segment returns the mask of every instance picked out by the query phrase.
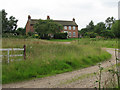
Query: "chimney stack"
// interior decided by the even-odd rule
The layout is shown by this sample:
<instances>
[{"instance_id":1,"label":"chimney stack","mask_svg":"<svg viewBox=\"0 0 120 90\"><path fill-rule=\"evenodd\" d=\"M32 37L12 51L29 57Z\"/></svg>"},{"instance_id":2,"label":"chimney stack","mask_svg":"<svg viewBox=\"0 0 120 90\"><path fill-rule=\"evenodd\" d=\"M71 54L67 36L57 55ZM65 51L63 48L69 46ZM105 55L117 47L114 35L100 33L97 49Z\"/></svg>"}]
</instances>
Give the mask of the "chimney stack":
<instances>
[{"instance_id":1,"label":"chimney stack","mask_svg":"<svg viewBox=\"0 0 120 90\"><path fill-rule=\"evenodd\" d=\"M50 16L47 16L47 20L50 20Z\"/></svg>"},{"instance_id":2,"label":"chimney stack","mask_svg":"<svg viewBox=\"0 0 120 90\"><path fill-rule=\"evenodd\" d=\"M74 23L75 22L75 18L73 18Z\"/></svg>"},{"instance_id":3,"label":"chimney stack","mask_svg":"<svg viewBox=\"0 0 120 90\"><path fill-rule=\"evenodd\" d=\"M29 16L28 14L28 20L32 19L31 18L30 14Z\"/></svg>"}]
</instances>

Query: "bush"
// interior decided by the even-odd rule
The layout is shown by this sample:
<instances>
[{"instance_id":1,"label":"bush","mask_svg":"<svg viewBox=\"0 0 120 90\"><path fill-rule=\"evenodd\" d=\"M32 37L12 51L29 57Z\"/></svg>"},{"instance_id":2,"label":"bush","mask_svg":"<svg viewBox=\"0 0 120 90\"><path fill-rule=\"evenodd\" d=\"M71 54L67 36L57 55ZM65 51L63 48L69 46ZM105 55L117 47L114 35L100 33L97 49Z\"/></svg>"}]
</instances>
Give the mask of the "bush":
<instances>
[{"instance_id":1,"label":"bush","mask_svg":"<svg viewBox=\"0 0 120 90\"><path fill-rule=\"evenodd\" d=\"M43 34L45 35L40 35L41 40L42 39L45 39L50 40L50 38L52 37L48 36L48 34Z\"/></svg>"},{"instance_id":2,"label":"bush","mask_svg":"<svg viewBox=\"0 0 120 90\"><path fill-rule=\"evenodd\" d=\"M90 38L96 38L97 34L98 33L91 32L87 32L85 36L89 37Z\"/></svg>"},{"instance_id":3,"label":"bush","mask_svg":"<svg viewBox=\"0 0 120 90\"><path fill-rule=\"evenodd\" d=\"M114 34L112 30L105 30L101 32L101 36L105 37L106 38L114 38Z\"/></svg>"},{"instance_id":4,"label":"bush","mask_svg":"<svg viewBox=\"0 0 120 90\"><path fill-rule=\"evenodd\" d=\"M15 31L17 34L18 35L24 35L22 36L26 35L26 31L25 28L19 28Z\"/></svg>"},{"instance_id":5,"label":"bush","mask_svg":"<svg viewBox=\"0 0 120 90\"><path fill-rule=\"evenodd\" d=\"M16 34L10 33L5 33L1 35L3 36L1 37L6 38L22 38L20 39L28 38L28 36L26 35L18 35L15 33Z\"/></svg>"},{"instance_id":6,"label":"bush","mask_svg":"<svg viewBox=\"0 0 120 90\"><path fill-rule=\"evenodd\" d=\"M55 34L54 35L54 39L67 39L67 33L57 33Z\"/></svg>"},{"instance_id":7,"label":"bush","mask_svg":"<svg viewBox=\"0 0 120 90\"><path fill-rule=\"evenodd\" d=\"M32 32L28 32L28 36L31 36L35 33Z\"/></svg>"}]
</instances>

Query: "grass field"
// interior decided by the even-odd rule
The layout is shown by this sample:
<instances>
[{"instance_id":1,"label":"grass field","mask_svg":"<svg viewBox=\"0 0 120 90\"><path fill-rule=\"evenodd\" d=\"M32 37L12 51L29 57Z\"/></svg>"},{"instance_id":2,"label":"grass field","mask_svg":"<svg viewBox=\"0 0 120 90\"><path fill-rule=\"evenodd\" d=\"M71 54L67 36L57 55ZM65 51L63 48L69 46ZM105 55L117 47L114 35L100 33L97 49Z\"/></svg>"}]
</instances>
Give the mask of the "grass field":
<instances>
[{"instance_id":1,"label":"grass field","mask_svg":"<svg viewBox=\"0 0 120 90\"><path fill-rule=\"evenodd\" d=\"M101 50L101 47L98 47L98 45L93 45L95 46L89 45L90 43L85 44L87 43L83 40L80 41L80 39L77 45L76 42L71 44L54 44L50 42L37 39L15 39L3 38L3 48L22 48L25 43L27 48L26 54L27 56L25 62L24 60L20 61L14 61L8 64L5 62L7 58L3 58L3 62L2 69L3 67L2 74L2 83L7 83L20 81L35 78L39 78L47 76L65 72L74 70L91 66L96 64L99 62L104 61L110 58L111 56L110 54L105 51ZM16 52L12 52L12 54L14 53ZM17 52L20 53L22 52ZM21 59L23 59L22 57Z\"/></svg>"},{"instance_id":2,"label":"grass field","mask_svg":"<svg viewBox=\"0 0 120 90\"><path fill-rule=\"evenodd\" d=\"M119 43L118 39L106 39L108 40L100 39L93 39L95 38L91 39L93 38L89 39L83 39L85 38L78 40L79 45L88 45L100 47L113 48L118 48L118 41Z\"/></svg>"},{"instance_id":3,"label":"grass field","mask_svg":"<svg viewBox=\"0 0 120 90\"><path fill-rule=\"evenodd\" d=\"M102 39L88 38L76 39L78 38L75 38L71 39L53 39L48 41L64 42L71 42L76 41L77 44L82 45L88 45L101 47L112 48L118 48L118 41L119 43L118 39L108 39L106 40Z\"/></svg>"}]
</instances>

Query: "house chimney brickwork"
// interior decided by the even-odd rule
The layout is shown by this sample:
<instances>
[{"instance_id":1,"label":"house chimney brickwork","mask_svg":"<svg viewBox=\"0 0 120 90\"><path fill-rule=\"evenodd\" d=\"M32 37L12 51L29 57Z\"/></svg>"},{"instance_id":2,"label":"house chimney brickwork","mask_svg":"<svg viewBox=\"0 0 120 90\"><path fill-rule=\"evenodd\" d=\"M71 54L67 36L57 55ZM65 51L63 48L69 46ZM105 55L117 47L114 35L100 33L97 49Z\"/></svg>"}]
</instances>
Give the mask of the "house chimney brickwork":
<instances>
[{"instance_id":1,"label":"house chimney brickwork","mask_svg":"<svg viewBox=\"0 0 120 90\"><path fill-rule=\"evenodd\" d=\"M30 25L31 17L32 16L28 15L28 20L26 24L26 33L27 35L29 31L30 32L32 30L31 27L33 26Z\"/></svg>"}]
</instances>

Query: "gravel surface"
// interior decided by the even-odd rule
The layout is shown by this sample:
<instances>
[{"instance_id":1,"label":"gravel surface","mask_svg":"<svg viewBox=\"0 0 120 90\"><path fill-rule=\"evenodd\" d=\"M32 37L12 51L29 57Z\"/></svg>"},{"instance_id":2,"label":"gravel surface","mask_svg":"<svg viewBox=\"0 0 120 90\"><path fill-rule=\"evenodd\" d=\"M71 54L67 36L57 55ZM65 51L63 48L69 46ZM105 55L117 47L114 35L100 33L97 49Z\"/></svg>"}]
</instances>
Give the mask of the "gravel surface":
<instances>
[{"instance_id":1,"label":"gravel surface","mask_svg":"<svg viewBox=\"0 0 120 90\"><path fill-rule=\"evenodd\" d=\"M43 78L35 79L27 81L15 83L7 84L5 84L1 87L6 88L91 88L98 87L98 83L95 83L96 79L97 81L97 76L99 75L95 75L94 72L98 72L99 70L98 65L94 65L96 66L93 66L86 68L70 72L62 73L63 74L58 74L56 75ZM101 66L105 68L103 69L110 67L111 65L109 61L111 61L112 64L115 64L115 60L114 49L106 48L102 48L105 50L111 54L112 54L112 58L109 60L101 63ZM109 73L104 71L103 70L102 77L102 82L106 81L108 78Z\"/></svg>"}]
</instances>

